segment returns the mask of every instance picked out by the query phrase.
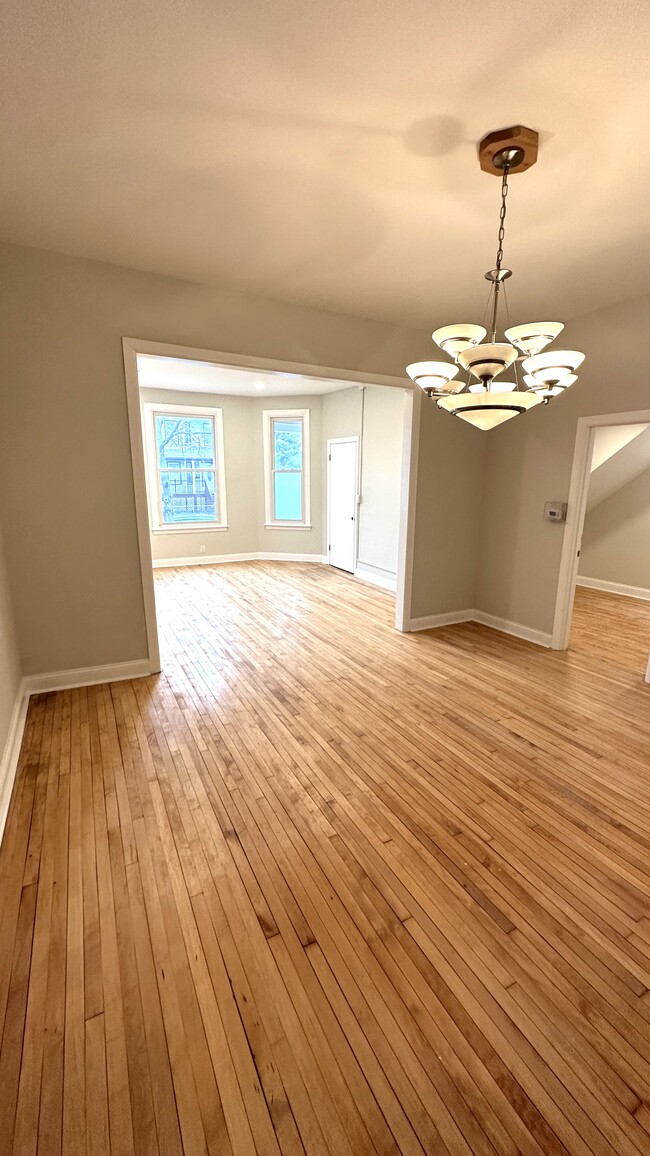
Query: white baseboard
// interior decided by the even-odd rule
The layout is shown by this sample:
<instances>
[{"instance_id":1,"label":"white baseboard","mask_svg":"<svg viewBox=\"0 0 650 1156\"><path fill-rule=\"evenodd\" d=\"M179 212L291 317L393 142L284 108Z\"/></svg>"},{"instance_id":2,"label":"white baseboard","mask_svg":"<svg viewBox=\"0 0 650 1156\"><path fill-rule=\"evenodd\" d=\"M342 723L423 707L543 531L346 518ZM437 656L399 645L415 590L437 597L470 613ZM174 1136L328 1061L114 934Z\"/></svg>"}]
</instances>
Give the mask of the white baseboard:
<instances>
[{"instance_id":1,"label":"white baseboard","mask_svg":"<svg viewBox=\"0 0 650 1156\"><path fill-rule=\"evenodd\" d=\"M397 575L393 572L361 563L357 563L354 572L354 577L372 584L389 591L395 592L397 587Z\"/></svg>"},{"instance_id":2,"label":"white baseboard","mask_svg":"<svg viewBox=\"0 0 650 1156\"><path fill-rule=\"evenodd\" d=\"M467 610L453 611L411 619L408 628L410 632L415 632L471 621L474 614L473 610L469 609Z\"/></svg>"},{"instance_id":3,"label":"white baseboard","mask_svg":"<svg viewBox=\"0 0 650 1156\"><path fill-rule=\"evenodd\" d=\"M577 585L584 587L644 600L650 600L650 589L608 581L603 579L587 577L579 575L577 579Z\"/></svg>"},{"instance_id":4,"label":"white baseboard","mask_svg":"<svg viewBox=\"0 0 650 1156\"><path fill-rule=\"evenodd\" d=\"M25 691L28 695L75 688L85 686L145 677L151 673L151 666L148 658L119 663L58 671L26 676L23 681Z\"/></svg>"},{"instance_id":5,"label":"white baseboard","mask_svg":"<svg viewBox=\"0 0 650 1156\"><path fill-rule=\"evenodd\" d=\"M551 634L527 626L523 624L488 614L482 611L474 609L471 615L473 621L491 628L514 636L547 648L551 647Z\"/></svg>"},{"instance_id":6,"label":"white baseboard","mask_svg":"<svg viewBox=\"0 0 650 1156\"><path fill-rule=\"evenodd\" d=\"M211 556L205 555L165 559L161 558L153 560L153 568L170 568L200 565L210 565L226 563L261 560L296 562L324 563L328 560L324 555L314 554L297 554L273 552L253 552L236 554Z\"/></svg>"},{"instance_id":7,"label":"white baseboard","mask_svg":"<svg viewBox=\"0 0 650 1156\"><path fill-rule=\"evenodd\" d=\"M476 609L454 611L412 619L409 625L409 630L413 632L467 622L474 622L534 643L547 648L551 646L551 635L512 621L497 617Z\"/></svg>"},{"instance_id":8,"label":"white baseboard","mask_svg":"<svg viewBox=\"0 0 650 1156\"><path fill-rule=\"evenodd\" d=\"M23 679L17 693L4 749L0 763L0 841L3 834L16 773L25 725L29 698Z\"/></svg>"},{"instance_id":9,"label":"white baseboard","mask_svg":"<svg viewBox=\"0 0 650 1156\"><path fill-rule=\"evenodd\" d=\"M258 552L253 558L260 560L285 561L290 562L302 562L322 564L326 563L327 559L325 555L299 553L293 554L277 552Z\"/></svg>"}]
</instances>

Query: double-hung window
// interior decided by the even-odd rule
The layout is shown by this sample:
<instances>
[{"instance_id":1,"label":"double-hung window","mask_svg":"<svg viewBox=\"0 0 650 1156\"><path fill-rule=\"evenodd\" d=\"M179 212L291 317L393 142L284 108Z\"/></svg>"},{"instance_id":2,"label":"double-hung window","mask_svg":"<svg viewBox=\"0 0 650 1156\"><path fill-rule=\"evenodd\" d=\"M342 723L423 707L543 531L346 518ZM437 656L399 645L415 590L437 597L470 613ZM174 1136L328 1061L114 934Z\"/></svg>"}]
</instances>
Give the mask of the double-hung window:
<instances>
[{"instance_id":1,"label":"double-hung window","mask_svg":"<svg viewBox=\"0 0 650 1156\"><path fill-rule=\"evenodd\" d=\"M263 410L264 432L265 503L265 523L267 527L310 527L309 468L310 457L309 440L309 410Z\"/></svg>"},{"instance_id":2,"label":"double-hung window","mask_svg":"<svg viewBox=\"0 0 650 1156\"><path fill-rule=\"evenodd\" d=\"M144 405L151 521L154 532L184 530L210 530L227 528L222 419L222 410L151 403Z\"/></svg>"}]
</instances>

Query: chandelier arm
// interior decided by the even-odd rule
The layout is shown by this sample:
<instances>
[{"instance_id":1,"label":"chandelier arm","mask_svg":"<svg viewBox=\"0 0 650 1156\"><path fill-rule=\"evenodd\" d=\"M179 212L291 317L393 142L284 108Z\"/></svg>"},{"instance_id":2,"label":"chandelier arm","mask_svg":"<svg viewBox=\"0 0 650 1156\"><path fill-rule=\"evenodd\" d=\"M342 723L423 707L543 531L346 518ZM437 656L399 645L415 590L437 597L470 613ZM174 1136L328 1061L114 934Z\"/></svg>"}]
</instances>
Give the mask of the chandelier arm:
<instances>
[{"instance_id":1,"label":"chandelier arm","mask_svg":"<svg viewBox=\"0 0 650 1156\"><path fill-rule=\"evenodd\" d=\"M504 295L504 303L507 323L510 327L510 317L507 293L505 282L503 287ZM520 359L518 358L513 362L513 366L515 381L515 388L517 391L521 389L517 367L517 361Z\"/></svg>"}]
</instances>

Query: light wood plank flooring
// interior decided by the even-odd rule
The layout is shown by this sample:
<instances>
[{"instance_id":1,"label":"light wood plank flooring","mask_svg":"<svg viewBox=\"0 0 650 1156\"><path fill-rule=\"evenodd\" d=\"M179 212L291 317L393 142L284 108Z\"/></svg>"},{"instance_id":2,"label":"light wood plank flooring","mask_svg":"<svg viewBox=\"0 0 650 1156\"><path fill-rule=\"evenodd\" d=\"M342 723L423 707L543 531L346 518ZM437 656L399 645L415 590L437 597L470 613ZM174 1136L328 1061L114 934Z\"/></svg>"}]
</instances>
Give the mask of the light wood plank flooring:
<instances>
[{"instance_id":1,"label":"light wood plank flooring","mask_svg":"<svg viewBox=\"0 0 650 1156\"><path fill-rule=\"evenodd\" d=\"M156 572L165 672L159 677L33 698L0 861L0 1153L106 1156L366 1156L370 1154L558 1154L630 1156L650 1151L650 692L635 673L582 650L560 656L470 624L406 637L392 631L393 601L387 594L318 566L257 563Z\"/></svg>"},{"instance_id":2,"label":"light wood plank flooring","mask_svg":"<svg viewBox=\"0 0 650 1156\"><path fill-rule=\"evenodd\" d=\"M581 654L603 660L613 668L625 668L643 677L645 673L650 652L650 602L578 586L576 592L570 640L570 648L575 655Z\"/></svg>"}]
</instances>

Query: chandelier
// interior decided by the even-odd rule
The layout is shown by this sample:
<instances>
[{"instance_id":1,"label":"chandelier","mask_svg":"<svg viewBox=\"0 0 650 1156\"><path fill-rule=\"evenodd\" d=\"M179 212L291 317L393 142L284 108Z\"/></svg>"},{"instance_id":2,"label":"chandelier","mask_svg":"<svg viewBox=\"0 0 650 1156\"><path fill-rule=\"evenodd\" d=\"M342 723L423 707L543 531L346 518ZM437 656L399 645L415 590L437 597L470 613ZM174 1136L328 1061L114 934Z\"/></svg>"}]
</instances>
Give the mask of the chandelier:
<instances>
[{"instance_id":1,"label":"chandelier","mask_svg":"<svg viewBox=\"0 0 650 1156\"><path fill-rule=\"evenodd\" d=\"M489 340L485 342L488 330L482 325L468 323L446 325L433 331L432 339L454 361L423 361L406 366L406 372L440 408L483 430L491 429L517 415L560 395L577 380L575 371L584 360L584 353L572 350L543 351L564 330L561 322L538 322L517 325L504 330L505 342L497 339L497 323L500 300L505 296L505 283L513 272L502 264L509 176L527 169L537 161L538 134L530 129L519 126L487 134L479 144L479 159L482 170L501 177L501 202L495 267L484 275L491 284L486 314L489 319ZM502 380L501 375L511 369L515 380ZM523 382L519 381L518 360L523 368ZM467 371L467 380L457 380L460 371Z\"/></svg>"}]
</instances>

